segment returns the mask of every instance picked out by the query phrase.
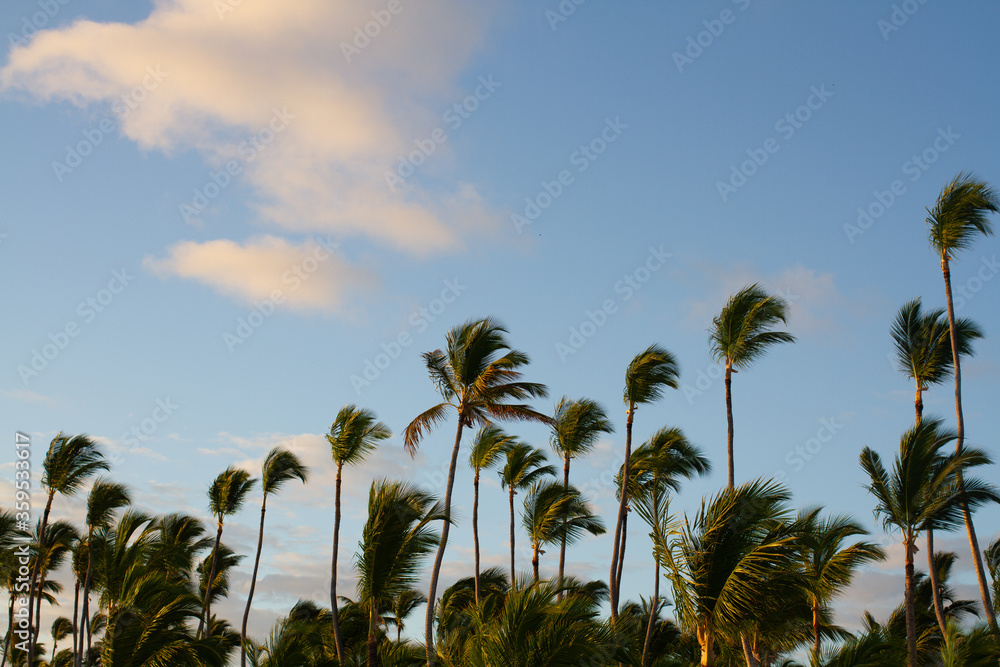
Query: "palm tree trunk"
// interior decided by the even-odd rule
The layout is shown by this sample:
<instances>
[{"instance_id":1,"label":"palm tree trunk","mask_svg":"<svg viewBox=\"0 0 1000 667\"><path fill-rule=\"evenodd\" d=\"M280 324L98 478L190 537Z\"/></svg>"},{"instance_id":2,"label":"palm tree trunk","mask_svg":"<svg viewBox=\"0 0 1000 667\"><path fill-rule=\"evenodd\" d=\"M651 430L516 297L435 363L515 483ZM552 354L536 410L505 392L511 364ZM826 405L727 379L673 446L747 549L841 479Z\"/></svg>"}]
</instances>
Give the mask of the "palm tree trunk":
<instances>
[{"instance_id":1,"label":"palm tree trunk","mask_svg":"<svg viewBox=\"0 0 1000 667\"><path fill-rule=\"evenodd\" d=\"M91 551L92 539L92 533L90 538L88 538L88 565L84 582L82 609L81 612L81 624L79 658L78 667L81 667L85 656L88 655L92 645L92 638L91 625L89 613L89 604L90 590L92 582L92 564L93 552ZM83 651L84 638L86 638L87 650L87 655Z\"/></svg>"},{"instance_id":2,"label":"palm tree trunk","mask_svg":"<svg viewBox=\"0 0 1000 667\"><path fill-rule=\"evenodd\" d=\"M564 517L563 522L563 533L560 540L560 550L558 570L558 582L559 590L557 594L557 600L561 600L563 596L563 585L565 570L565 559L567 542L566 541L565 528L566 520ZM568 491L569 487L570 459L568 455L564 457L564 489Z\"/></svg>"},{"instance_id":3,"label":"palm tree trunk","mask_svg":"<svg viewBox=\"0 0 1000 667\"><path fill-rule=\"evenodd\" d=\"M916 416L916 422L919 426L922 420L923 405L922 396L923 388L919 379L918 378L915 394L915 399L914 403Z\"/></svg>"},{"instance_id":4,"label":"palm tree trunk","mask_svg":"<svg viewBox=\"0 0 1000 667\"><path fill-rule=\"evenodd\" d=\"M41 626L41 616L40 611L43 597L40 593L44 590L44 586L47 576L47 572L42 570L39 577L38 588L39 593L36 597L36 610L35 617L36 625L33 642L39 642Z\"/></svg>"},{"instance_id":5,"label":"palm tree trunk","mask_svg":"<svg viewBox=\"0 0 1000 667\"><path fill-rule=\"evenodd\" d=\"M946 256L941 259L941 263L946 289L946 297L953 362L955 386L956 428L956 452L961 452L964 445L964 418L962 406L960 357L958 350L949 260ZM984 611L994 636L1000 637L995 611L992 604L980 548L968 504L964 500L961 504L963 516L971 549ZM961 470L956 475L961 492L964 488Z\"/></svg>"},{"instance_id":6,"label":"palm tree trunk","mask_svg":"<svg viewBox=\"0 0 1000 667\"><path fill-rule=\"evenodd\" d=\"M538 585L539 579L539 545L537 542L533 544L532 563L534 578L534 583Z\"/></svg>"},{"instance_id":7,"label":"palm tree trunk","mask_svg":"<svg viewBox=\"0 0 1000 667\"><path fill-rule=\"evenodd\" d=\"M466 416L459 411L455 441L450 462L445 498L444 520L430 583L425 621L425 640L427 661L428 667L433 667L436 657L434 646L433 627L436 595L436 591L451 524L451 502L462 433Z\"/></svg>"},{"instance_id":8,"label":"palm tree trunk","mask_svg":"<svg viewBox=\"0 0 1000 667\"><path fill-rule=\"evenodd\" d=\"M740 638L743 651L747 666L748 667L759 667L759 663L750 642L745 633L741 633Z\"/></svg>"},{"instance_id":9,"label":"palm tree trunk","mask_svg":"<svg viewBox=\"0 0 1000 667\"><path fill-rule=\"evenodd\" d=\"M710 621L698 625L696 629L696 637L699 643L700 649L700 667L714 667L715 662L714 645L714 639Z\"/></svg>"},{"instance_id":10,"label":"palm tree trunk","mask_svg":"<svg viewBox=\"0 0 1000 667\"><path fill-rule=\"evenodd\" d=\"M266 507L266 501L267 493L265 492L263 496L260 522L258 542L247 602L242 621L241 630L241 667L246 667L246 640L248 619L252 603L262 547Z\"/></svg>"},{"instance_id":11,"label":"palm tree trunk","mask_svg":"<svg viewBox=\"0 0 1000 667\"><path fill-rule=\"evenodd\" d=\"M908 658L907 667L917 667L917 652L914 597L914 565L913 561L914 543L914 537L908 532L904 540L904 546L906 550L905 561L905 614Z\"/></svg>"},{"instance_id":12,"label":"palm tree trunk","mask_svg":"<svg viewBox=\"0 0 1000 667\"><path fill-rule=\"evenodd\" d=\"M373 607L369 612L369 624L367 641L368 657L368 667L379 667L377 628L375 618L375 611Z\"/></svg>"},{"instance_id":13,"label":"palm tree trunk","mask_svg":"<svg viewBox=\"0 0 1000 667\"><path fill-rule=\"evenodd\" d=\"M625 458L623 466L621 496L615 531L609 584L610 592L611 616L613 622L617 622L618 616L619 593L617 585L619 554L620 544L628 499L628 481L630 473L631 439L635 403L630 403L627 413Z\"/></svg>"},{"instance_id":14,"label":"palm tree trunk","mask_svg":"<svg viewBox=\"0 0 1000 667\"><path fill-rule=\"evenodd\" d=\"M655 564L654 577L654 592L650 607L650 612L646 630L641 661L642 667L648 667L649 661L649 655L655 619L659 604L659 572L660 568L658 559Z\"/></svg>"},{"instance_id":15,"label":"palm tree trunk","mask_svg":"<svg viewBox=\"0 0 1000 667\"><path fill-rule=\"evenodd\" d=\"M943 639L946 635L946 624L941 596L941 591L936 570L934 556L934 550L933 529L929 528L926 532L926 545L928 560L928 566L929 576L932 592L932 598L934 611L941 633Z\"/></svg>"},{"instance_id":16,"label":"palm tree trunk","mask_svg":"<svg viewBox=\"0 0 1000 667\"><path fill-rule=\"evenodd\" d=\"M622 578L627 539L627 529L628 509L626 506L626 511L622 521L621 544L619 553L618 564L615 583L616 589L620 594L621 582Z\"/></svg>"},{"instance_id":17,"label":"palm tree trunk","mask_svg":"<svg viewBox=\"0 0 1000 667\"><path fill-rule=\"evenodd\" d=\"M813 665L821 665L819 660L821 639L820 634L820 610L818 600L814 600L812 607L813 648L812 659Z\"/></svg>"},{"instance_id":18,"label":"palm tree trunk","mask_svg":"<svg viewBox=\"0 0 1000 667\"><path fill-rule=\"evenodd\" d=\"M472 516L472 523L474 543L474 585L475 601L478 606L480 600L480 546L478 532L479 481L480 470L476 468L474 478L474 500Z\"/></svg>"},{"instance_id":19,"label":"palm tree trunk","mask_svg":"<svg viewBox=\"0 0 1000 667\"><path fill-rule=\"evenodd\" d=\"M78 576L75 581L74 592L73 621L72 622L72 636L73 646L74 664L75 666L78 655L78 627L79 613L80 593L81 583Z\"/></svg>"},{"instance_id":20,"label":"palm tree trunk","mask_svg":"<svg viewBox=\"0 0 1000 667\"><path fill-rule=\"evenodd\" d=\"M11 593L8 612L8 630L5 636L3 655L2 660L0 660L0 667L5 667L12 642L12 641L15 595Z\"/></svg>"},{"instance_id":21,"label":"palm tree trunk","mask_svg":"<svg viewBox=\"0 0 1000 667\"><path fill-rule=\"evenodd\" d=\"M514 488L512 484L509 489L510 528L510 533L509 537L510 545L510 561L511 583L511 590L515 587L516 580L515 563L515 524L514 501Z\"/></svg>"},{"instance_id":22,"label":"palm tree trunk","mask_svg":"<svg viewBox=\"0 0 1000 667\"><path fill-rule=\"evenodd\" d=\"M728 488L734 488L734 452L733 448L734 434L734 424L732 408L731 385L731 380L732 368L731 361L727 358L725 372L725 392L727 416L727 444L728 466Z\"/></svg>"},{"instance_id":23,"label":"palm tree trunk","mask_svg":"<svg viewBox=\"0 0 1000 667\"><path fill-rule=\"evenodd\" d=\"M217 569L217 558L223 530L223 524L220 517L217 526L217 535L212 555L212 560L209 577L206 583L206 588L204 606L204 616L203 623L199 629L199 636L204 629L204 637L208 637L211 632L211 611L210 613L211 603L212 587Z\"/></svg>"},{"instance_id":24,"label":"palm tree trunk","mask_svg":"<svg viewBox=\"0 0 1000 667\"><path fill-rule=\"evenodd\" d=\"M339 613L337 595L338 562L339 552L339 532L341 517L342 468L344 463L338 461L335 491L335 520L332 552L331 575L331 616L338 662L343 660L344 650L343 641L339 624Z\"/></svg>"},{"instance_id":25,"label":"palm tree trunk","mask_svg":"<svg viewBox=\"0 0 1000 667\"><path fill-rule=\"evenodd\" d=\"M26 665L34 665L35 638L38 632L33 628L38 619L33 619L34 595L41 597L41 589L36 587L36 582L39 575L40 561L36 554L29 581L28 614L28 624L29 638ZM38 539L39 553L42 548L51 508L55 493L55 489L50 489L39 530Z\"/></svg>"}]
</instances>

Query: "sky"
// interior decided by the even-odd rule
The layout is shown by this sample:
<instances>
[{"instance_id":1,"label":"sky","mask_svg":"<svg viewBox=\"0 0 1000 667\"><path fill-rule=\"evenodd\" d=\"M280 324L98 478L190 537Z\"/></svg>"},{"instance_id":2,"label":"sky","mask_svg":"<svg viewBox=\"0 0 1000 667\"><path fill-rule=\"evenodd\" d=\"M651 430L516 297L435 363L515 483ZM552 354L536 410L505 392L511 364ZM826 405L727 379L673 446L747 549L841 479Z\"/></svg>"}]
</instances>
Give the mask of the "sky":
<instances>
[{"instance_id":1,"label":"sky","mask_svg":"<svg viewBox=\"0 0 1000 667\"><path fill-rule=\"evenodd\" d=\"M613 531L616 503L611 480L624 452L623 372L633 356L657 342L678 358L681 386L635 415L635 445L662 426L677 426L712 459L712 475L686 483L670 506L681 518L726 484L724 383L708 344L708 328L730 294L753 281L788 300L793 345L780 345L733 379L736 482L771 476L788 485L794 505L853 515L889 550L889 561L864 570L836 608L840 624L857 629L864 609L883 619L902 599L902 550L876 519L857 455L868 445L889 460L913 419L913 385L893 366L890 325L900 304L920 296L926 309L945 305L939 260L928 244L926 216L944 185L963 170L1000 185L996 88L985 74L1000 60L997 3L923 0L811 3L741 0L688 3L587 1L237 0L8 0L0 9L4 54L0 66L0 282L7 319L0 369L3 498L13 499L14 432L30 435L37 514L44 505L37 478L47 445L59 431L96 437L141 507L154 513L188 512L210 523L206 490L229 464L255 473L272 446L287 446L312 468L308 484L290 483L268 503L267 531L249 631L259 637L300 598L329 604L334 469L324 434L346 403L371 409L395 434L346 478L339 591L354 594L351 555L360 535L369 485L379 478L408 479L442 497L456 421L449 419L407 456L399 434L416 415L439 401L420 354L444 346L447 329L487 314L504 323L512 346L530 356L524 379L547 384L549 396L533 404L549 414L561 396L594 398L606 407L617 430L573 466L573 477ZM1000 379L999 240L984 237L957 258L952 267L957 315L974 319L987 333L963 368L967 442L997 455L996 385ZM442 588L472 573L471 489L465 440L455 487L456 518L443 567ZM245 601L259 516L259 491L225 525L224 542L247 556L219 613L237 624ZM486 472L481 523L485 565L505 565L509 551L506 499L494 472ZM632 519L622 598L649 594L654 569L647 529ZM583 579L608 578L611 538L585 538L568 552L568 571ZM957 590L978 600L963 532L938 535L937 547L958 552ZM954 423L951 389L942 385L925 394L925 414ZM1000 510L991 506L975 515L983 547L1000 535ZM511 423L507 431L549 452L546 427ZM56 502L54 518L82 519L82 496ZM524 534L518 530L518 569L531 570ZM406 635L422 636L422 608L410 618ZM550 548L540 562L551 575L558 555Z\"/></svg>"}]
</instances>

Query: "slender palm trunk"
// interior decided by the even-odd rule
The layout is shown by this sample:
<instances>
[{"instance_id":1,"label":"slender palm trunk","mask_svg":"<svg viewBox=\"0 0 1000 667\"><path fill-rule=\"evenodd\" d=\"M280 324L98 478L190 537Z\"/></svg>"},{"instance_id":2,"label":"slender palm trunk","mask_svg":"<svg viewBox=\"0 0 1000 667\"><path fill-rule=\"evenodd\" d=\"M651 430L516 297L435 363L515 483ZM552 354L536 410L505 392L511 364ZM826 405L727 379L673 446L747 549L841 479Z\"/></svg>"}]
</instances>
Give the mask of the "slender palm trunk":
<instances>
[{"instance_id":1,"label":"slender palm trunk","mask_svg":"<svg viewBox=\"0 0 1000 667\"><path fill-rule=\"evenodd\" d=\"M335 520L332 552L331 575L331 616L338 662L342 662L344 653L343 639L340 631L338 602L337 597L337 587L339 547L339 531L341 519L341 505L342 473L343 463L338 461L335 488Z\"/></svg>"},{"instance_id":2,"label":"slender palm trunk","mask_svg":"<svg viewBox=\"0 0 1000 667\"><path fill-rule=\"evenodd\" d=\"M514 487L512 483L509 488L510 531L509 537L510 545L510 562L511 584L511 590L515 587L516 580L515 561L515 524L514 501Z\"/></svg>"},{"instance_id":3,"label":"slender palm trunk","mask_svg":"<svg viewBox=\"0 0 1000 667\"><path fill-rule=\"evenodd\" d=\"M747 667L759 667L760 663L755 654L751 643L746 634L741 634L741 643Z\"/></svg>"},{"instance_id":4,"label":"slender palm trunk","mask_svg":"<svg viewBox=\"0 0 1000 667\"><path fill-rule=\"evenodd\" d=\"M732 366L731 361L727 358L725 372L725 393L727 417L727 444L728 466L728 488L734 488L734 451L733 447L734 435L734 422L733 418L731 388Z\"/></svg>"},{"instance_id":5,"label":"slender palm trunk","mask_svg":"<svg viewBox=\"0 0 1000 667\"><path fill-rule=\"evenodd\" d=\"M42 596L40 587L36 588L36 583L39 575L40 559L36 556L32 569L29 581L28 612L28 624L29 638L26 665L34 665L34 654L38 631L34 627L38 622L33 613L35 595ZM44 539L55 491L54 489L50 489L39 530L38 541L39 553L44 545Z\"/></svg>"},{"instance_id":6,"label":"slender palm trunk","mask_svg":"<svg viewBox=\"0 0 1000 667\"><path fill-rule=\"evenodd\" d=\"M813 641L812 663L816 666L820 665L820 644L821 640L820 633L820 609L818 599L814 599L812 606L812 619Z\"/></svg>"},{"instance_id":7,"label":"slender palm trunk","mask_svg":"<svg viewBox=\"0 0 1000 667\"><path fill-rule=\"evenodd\" d=\"M908 658L907 667L917 667L917 648L914 601L914 565L913 561L914 543L914 537L908 531L903 543L906 550L905 561L905 614Z\"/></svg>"},{"instance_id":8,"label":"slender palm trunk","mask_svg":"<svg viewBox=\"0 0 1000 667\"><path fill-rule=\"evenodd\" d=\"M625 458L623 466L621 496L613 544L613 549L609 583L610 591L611 617L613 622L617 622L618 616L619 592L617 584L620 543L622 536L622 532L628 500L628 481L630 474L631 441L633 420L635 404L630 402L627 413Z\"/></svg>"},{"instance_id":9,"label":"slender palm trunk","mask_svg":"<svg viewBox=\"0 0 1000 667\"><path fill-rule=\"evenodd\" d=\"M627 539L627 522L629 509L626 506L626 511L622 521L621 544L619 552L618 565L615 582L616 590L620 592Z\"/></svg>"},{"instance_id":10,"label":"slender palm trunk","mask_svg":"<svg viewBox=\"0 0 1000 667\"><path fill-rule=\"evenodd\" d=\"M450 463L445 497L444 520L431 578L425 620L425 638L427 662L428 667L432 667L436 660L436 653L434 647L433 627L436 598L436 591L451 524L451 501L465 416L460 410L458 417L458 425Z\"/></svg>"},{"instance_id":11,"label":"slender palm trunk","mask_svg":"<svg viewBox=\"0 0 1000 667\"><path fill-rule=\"evenodd\" d=\"M964 445L964 418L962 406L960 357L958 350L949 260L946 256L941 259L941 263L946 289L946 297L954 371L956 419L956 452L961 452ZM961 507L972 554L985 615L994 635L1000 637L995 611L991 599L981 552L968 504L963 500ZM964 491L962 475L960 470L957 477L960 489Z\"/></svg>"},{"instance_id":12,"label":"slender palm trunk","mask_svg":"<svg viewBox=\"0 0 1000 667\"><path fill-rule=\"evenodd\" d=\"M696 629L696 637L700 646L700 667L714 667L715 663L714 644L714 639L710 621L699 625Z\"/></svg>"},{"instance_id":13,"label":"slender palm trunk","mask_svg":"<svg viewBox=\"0 0 1000 667\"><path fill-rule=\"evenodd\" d=\"M90 590L92 583L92 561L93 553L91 549L92 541L92 536L88 543L88 564L84 582L82 607L81 616L81 629L79 641L80 645L78 661L78 667L82 666L85 655L83 651L84 640L86 637L87 656L92 646L92 639L91 624L89 612L89 606Z\"/></svg>"},{"instance_id":14,"label":"slender palm trunk","mask_svg":"<svg viewBox=\"0 0 1000 667\"><path fill-rule=\"evenodd\" d=\"M929 528L926 532L926 545L928 560L928 569L932 592L932 604L934 611L941 633L942 638L946 636L946 624L944 613L940 587L936 570L934 556L934 546L933 529Z\"/></svg>"},{"instance_id":15,"label":"slender palm trunk","mask_svg":"<svg viewBox=\"0 0 1000 667\"><path fill-rule=\"evenodd\" d=\"M261 553L266 509L266 503L267 493L264 493L262 503L258 542L247 602L242 621L241 630L241 667L246 667L246 640L248 619L253 598Z\"/></svg>"},{"instance_id":16,"label":"slender palm trunk","mask_svg":"<svg viewBox=\"0 0 1000 667\"><path fill-rule=\"evenodd\" d=\"M377 626L374 607L369 612L369 622L367 642L368 656L368 667L379 667Z\"/></svg>"},{"instance_id":17,"label":"slender palm trunk","mask_svg":"<svg viewBox=\"0 0 1000 667\"><path fill-rule=\"evenodd\" d=\"M81 582L78 576L75 581L74 592L74 604L73 609L72 632L74 662L74 666L78 658L78 638L79 634L78 630L79 610Z\"/></svg>"},{"instance_id":18,"label":"slender palm trunk","mask_svg":"<svg viewBox=\"0 0 1000 667\"><path fill-rule=\"evenodd\" d=\"M36 605L35 618L36 624L33 641L35 642L39 641L41 626L41 605L43 597L41 593L44 589L44 585L47 578L47 573L46 569L42 569L39 577L38 586L39 593L36 597Z\"/></svg>"},{"instance_id":19,"label":"slender palm trunk","mask_svg":"<svg viewBox=\"0 0 1000 667\"><path fill-rule=\"evenodd\" d=\"M566 519L564 516L563 523L563 533L560 540L560 550L558 570L558 584L559 590L557 594L557 600L561 600L563 596L563 584L565 572L565 559L567 542L565 532ZM564 458L564 490L568 491L569 488L570 458L567 454Z\"/></svg>"},{"instance_id":20,"label":"slender palm trunk","mask_svg":"<svg viewBox=\"0 0 1000 667\"><path fill-rule=\"evenodd\" d=\"M539 581L539 550L540 546L536 541L533 545L532 562L533 571L534 577L534 583L537 585Z\"/></svg>"},{"instance_id":21,"label":"slender palm trunk","mask_svg":"<svg viewBox=\"0 0 1000 667\"><path fill-rule=\"evenodd\" d=\"M472 518L472 522L474 545L474 585L475 601L478 606L480 600L480 545L478 533L478 516L479 494L479 482L480 470L477 468L474 475L474 500Z\"/></svg>"},{"instance_id":22,"label":"slender palm trunk","mask_svg":"<svg viewBox=\"0 0 1000 667\"><path fill-rule=\"evenodd\" d=\"M212 588L217 569L217 561L223 528L223 523L220 516L217 526L217 534L214 549L212 553L212 561L209 576L206 583L203 624L199 627L199 636L204 629L204 638L211 635L211 602Z\"/></svg>"},{"instance_id":23,"label":"slender palm trunk","mask_svg":"<svg viewBox=\"0 0 1000 667\"><path fill-rule=\"evenodd\" d=\"M658 559L655 564L654 577L654 591L650 606L650 612L646 630L641 661L642 667L648 667L650 655L649 655L655 621L659 605L659 585L660 567Z\"/></svg>"}]
</instances>

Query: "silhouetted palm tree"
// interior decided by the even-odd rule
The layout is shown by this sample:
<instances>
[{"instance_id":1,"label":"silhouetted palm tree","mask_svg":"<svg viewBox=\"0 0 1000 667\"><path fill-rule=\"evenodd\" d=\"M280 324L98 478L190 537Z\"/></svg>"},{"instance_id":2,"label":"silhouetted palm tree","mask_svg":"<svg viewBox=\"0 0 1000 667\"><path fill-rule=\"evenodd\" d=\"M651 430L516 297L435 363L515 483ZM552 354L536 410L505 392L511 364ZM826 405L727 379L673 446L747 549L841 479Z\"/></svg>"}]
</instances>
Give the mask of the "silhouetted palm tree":
<instances>
[{"instance_id":1,"label":"silhouetted palm tree","mask_svg":"<svg viewBox=\"0 0 1000 667\"><path fill-rule=\"evenodd\" d=\"M505 465L499 473L502 488L508 489L510 517L510 577L511 587L516 586L515 551L515 523L514 498L518 490L529 488L544 476L555 476L555 470L553 466L545 464L546 458L544 452L524 443L518 443L505 449Z\"/></svg>"},{"instance_id":2,"label":"silhouetted palm tree","mask_svg":"<svg viewBox=\"0 0 1000 667\"><path fill-rule=\"evenodd\" d=\"M515 439L505 433L496 425L490 424L481 428L474 437L470 451L469 462L474 472L474 498L472 518L472 524L474 544L474 571L476 598L477 604L479 600L480 546L478 528L479 490L480 474L482 470L494 467L500 459L506 449L515 443Z\"/></svg>"}]
</instances>

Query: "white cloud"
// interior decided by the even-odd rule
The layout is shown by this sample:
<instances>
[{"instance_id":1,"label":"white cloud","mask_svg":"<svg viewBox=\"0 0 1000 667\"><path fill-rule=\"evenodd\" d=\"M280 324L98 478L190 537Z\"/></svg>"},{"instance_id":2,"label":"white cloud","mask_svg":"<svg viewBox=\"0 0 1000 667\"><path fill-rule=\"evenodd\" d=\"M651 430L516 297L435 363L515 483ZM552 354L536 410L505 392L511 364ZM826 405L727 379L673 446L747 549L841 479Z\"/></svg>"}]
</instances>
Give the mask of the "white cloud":
<instances>
[{"instance_id":1,"label":"white cloud","mask_svg":"<svg viewBox=\"0 0 1000 667\"><path fill-rule=\"evenodd\" d=\"M7 390L0 391L0 394L9 399L32 403L40 403L48 405L52 405L54 402L52 398L43 395L29 389L18 389L9 391Z\"/></svg>"}]
</instances>

